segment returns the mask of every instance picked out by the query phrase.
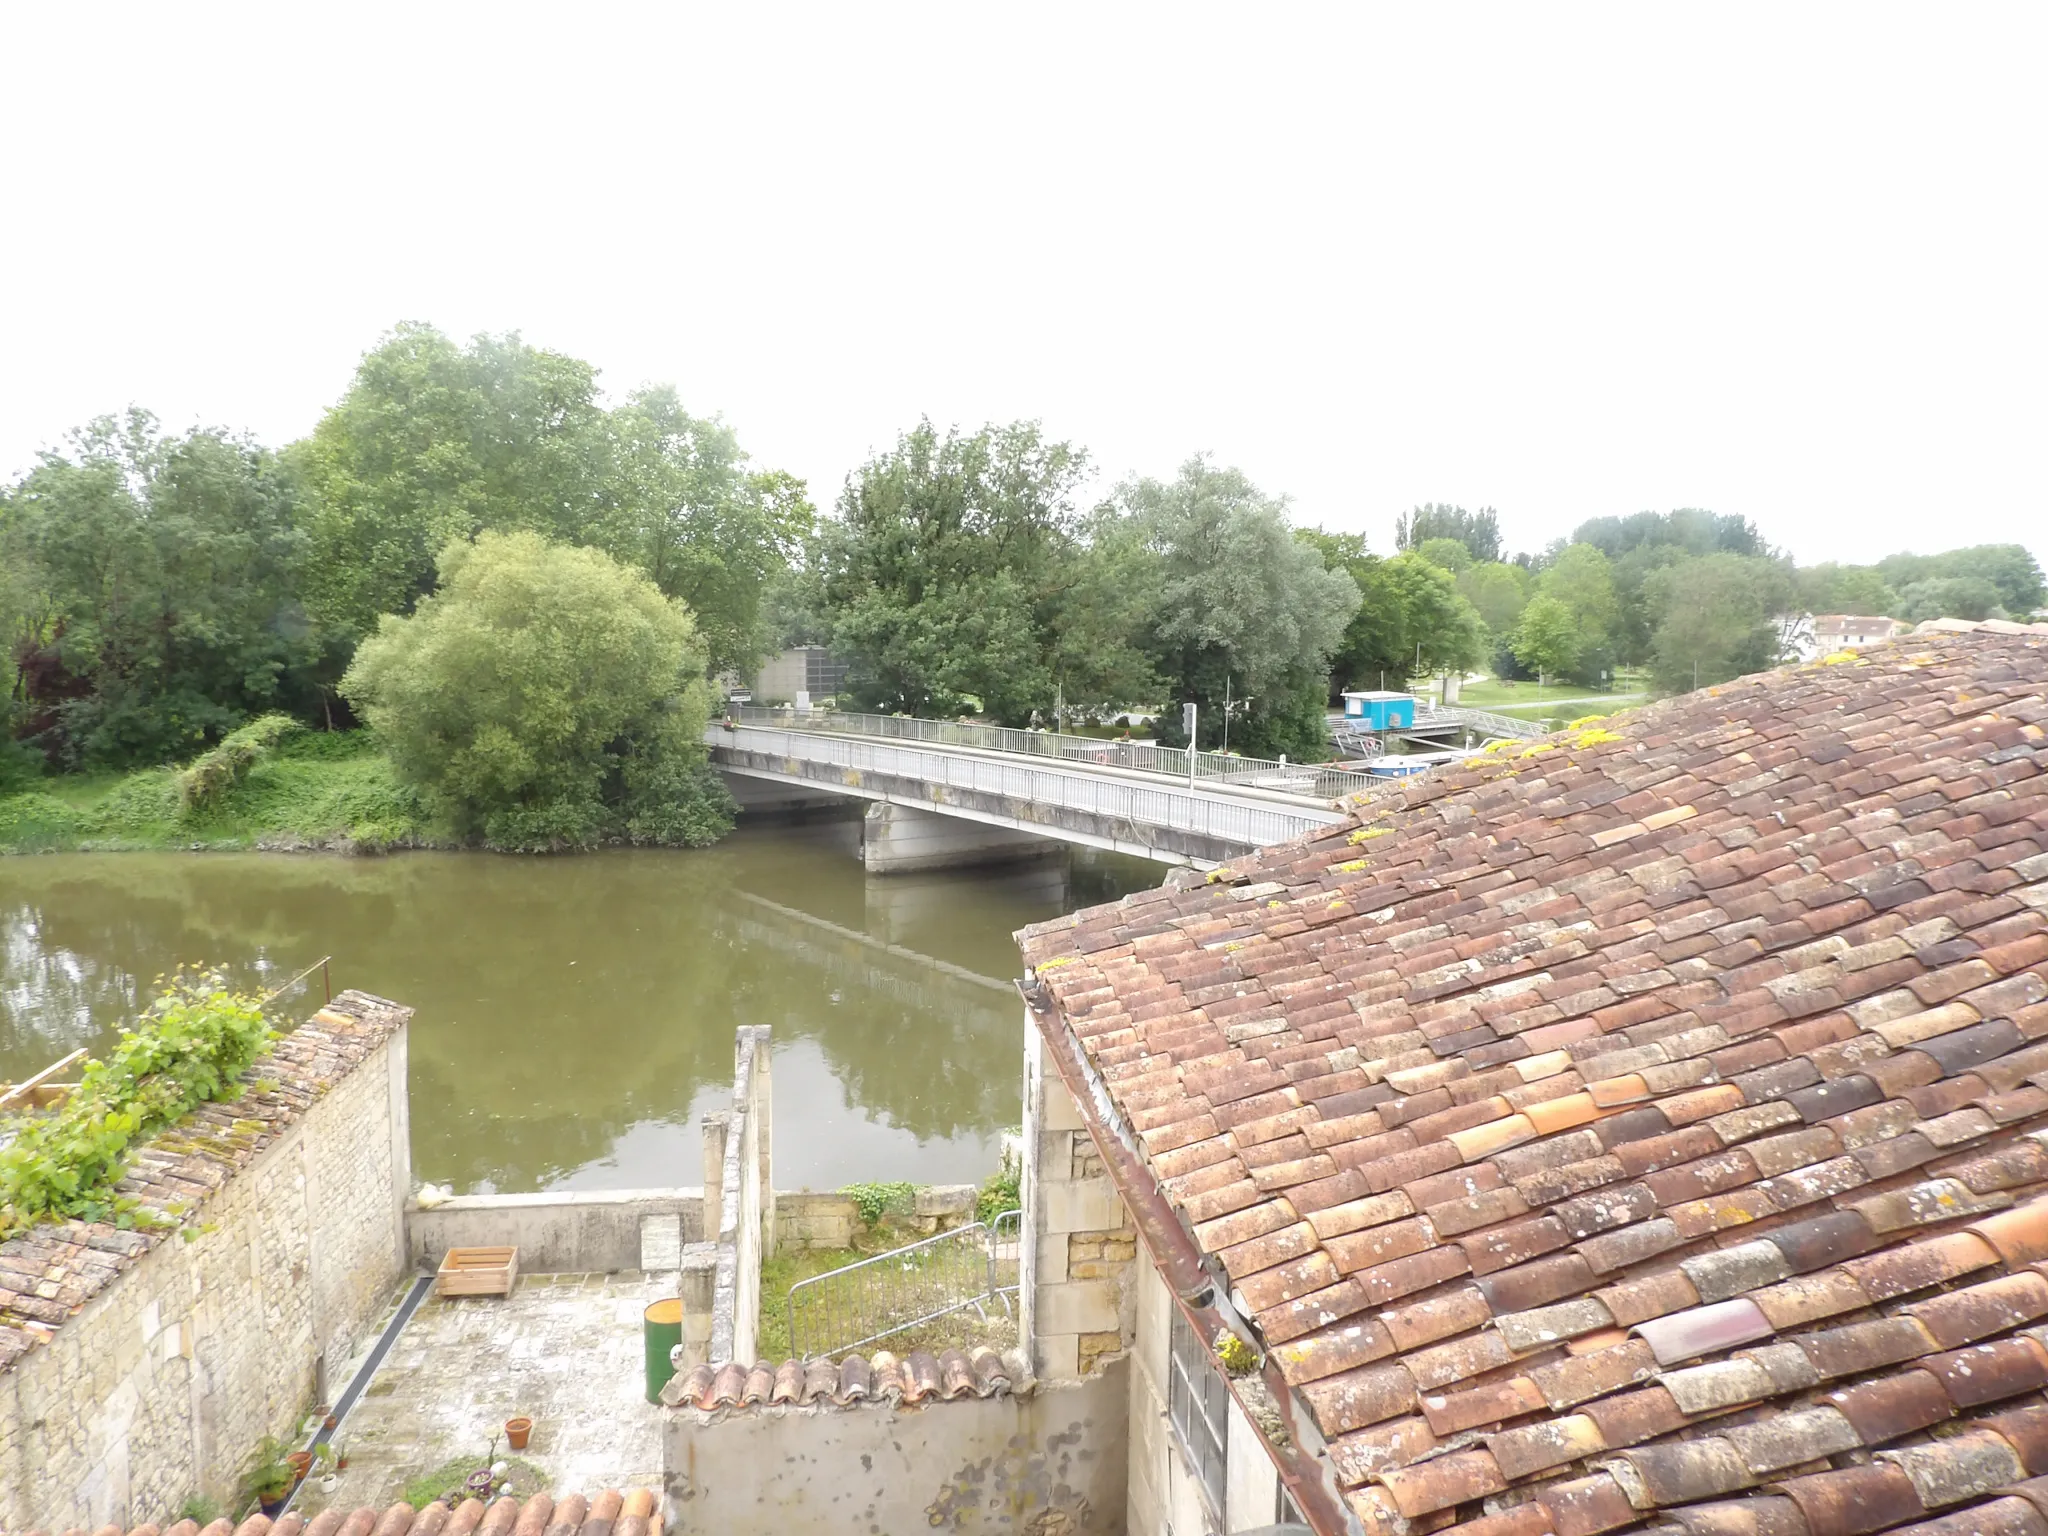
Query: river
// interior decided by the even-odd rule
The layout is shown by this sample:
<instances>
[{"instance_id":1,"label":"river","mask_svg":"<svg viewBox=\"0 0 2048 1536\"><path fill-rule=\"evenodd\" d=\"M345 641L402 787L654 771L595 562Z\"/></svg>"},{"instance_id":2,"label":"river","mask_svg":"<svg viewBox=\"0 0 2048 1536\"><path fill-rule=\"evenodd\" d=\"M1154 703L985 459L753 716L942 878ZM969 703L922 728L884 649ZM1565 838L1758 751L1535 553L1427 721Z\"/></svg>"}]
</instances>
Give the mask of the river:
<instances>
[{"instance_id":1,"label":"river","mask_svg":"<svg viewBox=\"0 0 2048 1536\"><path fill-rule=\"evenodd\" d=\"M1014 928L1159 882L1163 866L1077 848L1054 862L871 879L856 859L857 821L745 826L709 851L620 850L557 859L423 851L380 858L263 854L77 854L0 858L0 1079L17 1081L77 1047L102 1048L162 974L184 961L219 965L265 991L327 954L334 988L355 987L412 1005L410 1072L414 1176L475 1193L696 1184L701 1174L700 1115L728 1103L735 1026L766 1023L774 1029L775 1181L784 1188L832 1188L857 1180L971 1181L993 1170L1001 1131L1019 1120L1022 1035ZM320 976L278 1006L300 1018L320 1002Z\"/></svg>"}]
</instances>

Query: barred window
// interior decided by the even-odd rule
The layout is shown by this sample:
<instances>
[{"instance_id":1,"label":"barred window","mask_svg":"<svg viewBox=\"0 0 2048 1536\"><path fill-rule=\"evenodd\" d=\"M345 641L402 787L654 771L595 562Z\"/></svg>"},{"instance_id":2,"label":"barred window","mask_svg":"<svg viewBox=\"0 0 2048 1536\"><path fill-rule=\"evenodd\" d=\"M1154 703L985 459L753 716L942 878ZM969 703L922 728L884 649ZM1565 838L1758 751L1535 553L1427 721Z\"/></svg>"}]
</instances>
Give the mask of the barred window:
<instances>
[{"instance_id":1,"label":"barred window","mask_svg":"<svg viewBox=\"0 0 2048 1536\"><path fill-rule=\"evenodd\" d=\"M1220 1517L1225 1502L1225 1455L1229 1396L1222 1374L1199 1334L1176 1306L1173 1311L1170 1339L1168 1401L1170 1421L1214 1512Z\"/></svg>"}]
</instances>

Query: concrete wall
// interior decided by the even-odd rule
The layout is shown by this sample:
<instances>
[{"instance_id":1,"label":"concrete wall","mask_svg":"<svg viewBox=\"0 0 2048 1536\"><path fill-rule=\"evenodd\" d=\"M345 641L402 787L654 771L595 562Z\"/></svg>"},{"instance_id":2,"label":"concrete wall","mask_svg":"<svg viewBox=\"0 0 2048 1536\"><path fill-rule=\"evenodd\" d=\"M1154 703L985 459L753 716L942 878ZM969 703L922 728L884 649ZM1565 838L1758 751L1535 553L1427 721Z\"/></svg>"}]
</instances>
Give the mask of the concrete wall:
<instances>
[{"instance_id":1,"label":"concrete wall","mask_svg":"<svg viewBox=\"0 0 2048 1536\"><path fill-rule=\"evenodd\" d=\"M1031 1349L1034 1368L1042 1379L1057 1381L1085 1377L1128 1347L1134 1335L1135 1303L1132 1285L1137 1233L1098 1155L1073 1098L1044 1057L1037 1029L1026 1015L1023 1248L1021 1258L1021 1333Z\"/></svg>"},{"instance_id":2,"label":"concrete wall","mask_svg":"<svg viewBox=\"0 0 2048 1536\"><path fill-rule=\"evenodd\" d=\"M682 1187L671 1189L547 1193L457 1197L430 1209L410 1208L405 1215L412 1266L434 1269L451 1246L518 1245L522 1273L608 1273L642 1268L641 1223L647 1217L679 1218L683 1243L704 1241L702 1188ZM858 1215L852 1199L835 1193L779 1191L775 1195L778 1248L799 1250L849 1247Z\"/></svg>"},{"instance_id":3,"label":"concrete wall","mask_svg":"<svg viewBox=\"0 0 2048 1536\"><path fill-rule=\"evenodd\" d=\"M184 1499L203 1492L226 1499L259 1438L287 1430L319 1395L338 1388L344 1364L365 1341L406 1265L401 1197L410 1183L404 1026L400 1026L196 1212L193 1241L161 1241L0 1379L0 1529L15 1531L170 1523Z\"/></svg>"},{"instance_id":4,"label":"concrete wall","mask_svg":"<svg viewBox=\"0 0 2048 1536\"><path fill-rule=\"evenodd\" d=\"M740 774L722 773L721 778L743 814L764 815L837 812L849 816L855 814L858 803L827 790Z\"/></svg>"},{"instance_id":5,"label":"concrete wall","mask_svg":"<svg viewBox=\"0 0 2048 1536\"><path fill-rule=\"evenodd\" d=\"M863 826L862 855L868 874L887 874L1016 861L1059 856L1063 845L1002 827L878 801L868 806Z\"/></svg>"},{"instance_id":6,"label":"concrete wall","mask_svg":"<svg viewBox=\"0 0 2048 1536\"><path fill-rule=\"evenodd\" d=\"M920 1409L870 1405L847 1408L757 1410L721 1418L683 1409L664 1416L664 1459L670 1526L676 1530L895 1533L926 1530L1028 1532L1036 1536L1105 1536L1122 1530L1126 1503L1125 1368L1120 1361L1089 1381L1040 1388L1027 1395L928 1403Z\"/></svg>"}]
</instances>

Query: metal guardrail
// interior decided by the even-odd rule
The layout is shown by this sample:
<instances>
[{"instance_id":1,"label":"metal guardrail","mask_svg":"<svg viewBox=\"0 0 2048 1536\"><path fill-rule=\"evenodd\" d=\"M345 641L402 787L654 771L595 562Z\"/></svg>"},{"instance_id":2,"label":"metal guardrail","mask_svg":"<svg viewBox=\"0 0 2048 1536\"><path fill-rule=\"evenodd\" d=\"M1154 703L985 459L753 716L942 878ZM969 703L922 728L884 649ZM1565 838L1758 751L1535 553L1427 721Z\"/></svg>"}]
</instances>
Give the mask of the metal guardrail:
<instances>
[{"instance_id":1,"label":"metal guardrail","mask_svg":"<svg viewBox=\"0 0 2048 1536\"><path fill-rule=\"evenodd\" d=\"M985 1321L992 1306L1006 1316L1014 1316L1013 1298L1019 1289L1019 1211L1009 1211L987 1224L975 1222L794 1284L787 1301L791 1353L804 1360L855 1349L971 1309Z\"/></svg>"},{"instance_id":2,"label":"metal guardrail","mask_svg":"<svg viewBox=\"0 0 2048 1536\"><path fill-rule=\"evenodd\" d=\"M1545 734L1541 723L1514 718L1489 711L1460 705L1438 706L1426 713L1418 712L1415 722L1416 727L1425 728L1434 724L1455 724L1469 727L1483 734L1514 739L1527 739Z\"/></svg>"},{"instance_id":3,"label":"metal guardrail","mask_svg":"<svg viewBox=\"0 0 2048 1536\"><path fill-rule=\"evenodd\" d=\"M705 734L709 744L846 769L911 778L932 784L1079 811L1112 821L1185 832L1248 848L1282 841L1338 819L1334 812L1255 801L1212 798L1217 785L1203 782L1199 792L1171 784L1071 771L982 756L889 745L804 729L711 726ZM1358 774L1362 784L1384 783Z\"/></svg>"},{"instance_id":4,"label":"metal guardrail","mask_svg":"<svg viewBox=\"0 0 2048 1536\"><path fill-rule=\"evenodd\" d=\"M1201 752L1053 732L899 716L747 705L727 711L737 723L767 725L785 729L959 747L1060 760L1082 766L1146 773L1188 781L1192 756L1195 782L1212 786L1253 788L1309 800L1329 801L1367 789L1376 781L1368 774L1332 766Z\"/></svg>"}]
</instances>

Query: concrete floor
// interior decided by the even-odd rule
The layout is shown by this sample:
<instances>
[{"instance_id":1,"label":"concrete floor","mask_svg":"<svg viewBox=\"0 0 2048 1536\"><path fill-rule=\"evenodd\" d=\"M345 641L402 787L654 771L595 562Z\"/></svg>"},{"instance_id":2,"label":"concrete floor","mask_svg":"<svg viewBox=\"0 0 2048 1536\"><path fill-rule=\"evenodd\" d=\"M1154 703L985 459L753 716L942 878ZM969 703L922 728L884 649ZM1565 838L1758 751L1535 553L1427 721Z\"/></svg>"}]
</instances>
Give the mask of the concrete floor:
<instances>
[{"instance_id":1,"label":"concrete floor","mask_svg":"<svg viewBox=\"0 0 2048 1536\"><path fill-rule=\"evenodd\" d=\"M514 1487L516 1492L586 1493L660 1484L659 1410L644 1400L642 1313L647 1303L673 1293L674 1277L624 1272L607 1275L521 1275L510 1298L429 1299L419 1308L335 1438L351 1458L332 1492L310 1478L294 1507L310 1514L324 1507L383 1507L399 1498L407 1482L461 1454L482 1462L493 1434L515 1413L535 1418L532 1439L521 1457L546 1473L545 1488Z\"/></svg>"}]
</instances>

